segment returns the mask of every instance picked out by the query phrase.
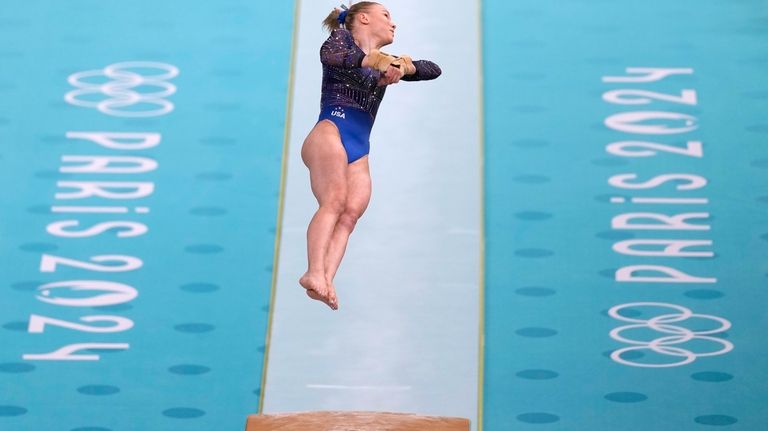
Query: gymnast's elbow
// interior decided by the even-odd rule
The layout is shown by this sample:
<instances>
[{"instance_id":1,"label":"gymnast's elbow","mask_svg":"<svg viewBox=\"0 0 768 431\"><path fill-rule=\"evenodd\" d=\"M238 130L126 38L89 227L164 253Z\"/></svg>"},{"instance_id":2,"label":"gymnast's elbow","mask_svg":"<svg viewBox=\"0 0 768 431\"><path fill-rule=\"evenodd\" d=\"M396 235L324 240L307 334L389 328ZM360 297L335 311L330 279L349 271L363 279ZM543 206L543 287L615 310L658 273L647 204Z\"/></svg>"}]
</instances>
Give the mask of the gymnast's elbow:
<instances>
[{"instance_id":1,"label":"gymnast's elbow","mask_svg":"<svg viewBox=\"0 0 768 431\"><path fill-rule=\"evenodd\" d=\"M416 72L410 80L416 80L420 81L427 80L432 80L438 78L442 73L441 68L436 64L430 61L426 60L421 60L416 62Z\"/></svg>"},{"instance_id":2,"label":"gymnast's elbow","mask_svg":"<svg viewBox=\"0 0 768 431\"><path fill-rule=\"evenodd\" d=\"M440 67L436 64L434 66L435 70L434 71L434 77L431 79L435 79L439 77L442 73L442 71Z\"/></svg>"}]
</instances>

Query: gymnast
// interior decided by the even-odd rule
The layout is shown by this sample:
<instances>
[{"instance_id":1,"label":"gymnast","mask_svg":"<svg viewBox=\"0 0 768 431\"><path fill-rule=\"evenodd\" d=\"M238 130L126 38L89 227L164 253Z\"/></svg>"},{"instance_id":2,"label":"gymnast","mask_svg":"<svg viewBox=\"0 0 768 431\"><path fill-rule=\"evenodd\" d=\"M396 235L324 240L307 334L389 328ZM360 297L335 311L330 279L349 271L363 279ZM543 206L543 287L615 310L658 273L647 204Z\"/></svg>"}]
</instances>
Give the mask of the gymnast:
<instances>
[{"instance_id":1,"label":"gymnast","mask_svg":"<svg viewBox=\"0 0 768 431\"><path fill-rule=\"evenodd\" d=\"M412 60L408 55L392 56L379 50L393 42L396 26L386 8L379 3L364 1L334 9L322 23L331 34L321 47L320 54L323 71L321 98L321 110L318 121L303 142L301 153L302 160L309 170L311 187L319 206L308 226L307 235L308 269L299 282L310 298L322 301L334 310L338 310L338 299L333 281L346 249L349 238L358 220L367 208L371 193L371 183L368 160L370 144L369 139L378 108L388 86L403 81L435 80L441 73L439 66L427 60Z\"/></svg>"}]
</instances>

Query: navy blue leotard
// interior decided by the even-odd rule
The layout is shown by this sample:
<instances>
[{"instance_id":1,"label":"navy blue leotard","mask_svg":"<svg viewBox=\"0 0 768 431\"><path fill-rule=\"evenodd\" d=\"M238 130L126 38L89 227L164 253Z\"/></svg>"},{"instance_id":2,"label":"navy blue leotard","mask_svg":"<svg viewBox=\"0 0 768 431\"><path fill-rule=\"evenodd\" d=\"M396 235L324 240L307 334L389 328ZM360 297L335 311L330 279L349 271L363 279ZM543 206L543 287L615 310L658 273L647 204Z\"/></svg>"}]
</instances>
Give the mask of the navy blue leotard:
<instances>
[{"instance_id":1,"label":"navy blue leotard","mask_svg":"<svg viewBox=\"0 0 768 431\"><path fill-rule=\"evenodd\" d=\"M321 47L320 54L323 71L321 98L321 111L318 121L331 120L339 130L342 142L347 154L349 164L368 154L370 149L369 137L380 104L387 87L377 85L382 73L377 70L362 66L362 61L366 54L355 44L351 33L345 29L335 29ZM437 64L426 60L417 60L412 62L416 68L416 74L402 76L401 81L414 81L435 79L441 74L441 70Z\"/></svg>"},{"instance_id":2,"label":"navy blue leotard","mask_svg":"<svg viewBox=\"0 0 768 431\"><path fill-rule=\"evenodd\" d=\"M335 124L338 129L342 143L347 155L348 163L351 163L368 154L370 150L370 135L373 124L373 117L367 112L358 108L338 106L332 107L322 107L318 121L329 120Z\"/></svg>"}]
</instances>

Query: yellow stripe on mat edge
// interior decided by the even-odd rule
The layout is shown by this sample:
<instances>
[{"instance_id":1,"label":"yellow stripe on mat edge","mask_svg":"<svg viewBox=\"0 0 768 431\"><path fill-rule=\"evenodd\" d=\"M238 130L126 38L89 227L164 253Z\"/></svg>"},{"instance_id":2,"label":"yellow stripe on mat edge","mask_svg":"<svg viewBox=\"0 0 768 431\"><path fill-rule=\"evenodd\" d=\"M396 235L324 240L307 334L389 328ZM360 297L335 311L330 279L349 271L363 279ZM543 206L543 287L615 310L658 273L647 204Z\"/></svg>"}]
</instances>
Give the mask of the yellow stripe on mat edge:
<instances>
[{"instance_id":1,"label":"yellow stripe on mat edge","mask_svg":"<svg viewBox=\"0 0 768 431\"><path fill-rule=\"evenodd\" d=\"M478 54L478 75L479 127L480 193L480 235L479 240L480 246L479 279L479 324L478 349L479 353L478 368L478 393L477 430L482 431L483 427L483 398L484 376L484 353L485 347L484 338L485 320L484 316L485 286L485 219L484 206L485 202L484 143L484 96L483 61L482 0L477 0Z\"/></svg>"},{"instance_id":2,"label":"yellow stripe on mat edge","mask_svg":"<svg viewBox=\"0 0 768 431\"><path fill-rule=\"evenodd\" d=\"M272 276L268 322L265 343L265 349L258 409L258 414L262 414L265 394L268 362L271 340L271 334L274 311L274 305L279 264L279 255L280 251L285 193L285 187L287 172L287 164L290 134L291 127L294 81L294 75L299 15L300 0L294 0L294 13L291 49L291 55L286 108L286 116L282 157L280 188L276 226Z\"/></svg>"}]
</instances>

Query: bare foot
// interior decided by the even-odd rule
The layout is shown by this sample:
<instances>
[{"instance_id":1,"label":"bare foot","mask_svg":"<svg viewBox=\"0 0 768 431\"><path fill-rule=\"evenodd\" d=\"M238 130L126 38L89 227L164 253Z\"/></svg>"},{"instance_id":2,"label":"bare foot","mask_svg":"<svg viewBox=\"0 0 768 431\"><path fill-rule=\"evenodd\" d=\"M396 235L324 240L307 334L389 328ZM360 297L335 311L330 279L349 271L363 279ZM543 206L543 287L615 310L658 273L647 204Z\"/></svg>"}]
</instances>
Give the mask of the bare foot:
<instances>
[{"instance_id":1,"label":"bare foot","mask_svg":"<svg viewBox=\"0 0 768 431\"><path fill-rule=\"evenodd\" d=\"M330 305L332 309L337 310L338 308L338 301L335 288L331 280L327 282L328 289L329 307Z\"/></svg>"},{"instance_id":2,"label":"bare foot","mask_svg":"<svg viewBox=\"0 0 768 431\"><path fill-rule=\"evenodd\" d=\"M312 277L306 272L299 281L300 285L306 289L306 293L310 298L324 302L332 309L337 309L335 297L335 290L333 293L333 303L328 295L329 291L326 285L324 277Z\"/></svg>"}]
</instances>

